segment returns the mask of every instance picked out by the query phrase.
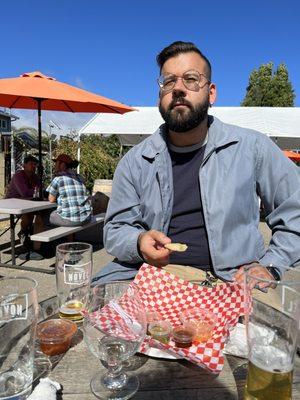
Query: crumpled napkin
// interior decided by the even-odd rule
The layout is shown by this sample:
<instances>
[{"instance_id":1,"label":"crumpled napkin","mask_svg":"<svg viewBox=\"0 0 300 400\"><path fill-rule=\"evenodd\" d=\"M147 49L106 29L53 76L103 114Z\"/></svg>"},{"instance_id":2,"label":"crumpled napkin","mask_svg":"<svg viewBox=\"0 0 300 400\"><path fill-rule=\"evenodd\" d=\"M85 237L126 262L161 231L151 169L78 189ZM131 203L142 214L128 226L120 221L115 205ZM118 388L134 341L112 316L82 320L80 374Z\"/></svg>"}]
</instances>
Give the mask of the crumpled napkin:
<instances>
[{"instance_id":1,"label":"crumpled napkin","mask_svg":"<svg viewBox=\"0 0 300 400\"><path fill-rule=\"evenodd\" d=\"M247 346L246 332L245 325L238 323L234 329L230 332L230 337L223 350L223 353L240 357L245 358L247 358L248 351Z\"/></svg>"},{"instance_id":2,"label":"crumpled napkin","mask_svg":"<svg viewBox=\"0 0 300 400\"><path fill-rule=\"evenodd\" d=\"M61 385L59 383L48 378L41 378L39 383L31 394L27 399L28 400L56 400L56 395L57 391L61 389Z\"/></svg>"},{"instance_id":3,"label":"crumpled napkin","mask_svg":"<svg viewBox=\"0 0 300 400\"><path fill-rule=\"evenodd\" d=\"M247 345L246 328L244 324L238 323L234 329L230 333L230 337L223 350L223 353L236 356L244 358L248 358L248 349ZM265 327L256 325L250 322L250 327L252 335L263 338L265 342L271 343L275 336L275 332Z\"/></svg>"}]
</instances>

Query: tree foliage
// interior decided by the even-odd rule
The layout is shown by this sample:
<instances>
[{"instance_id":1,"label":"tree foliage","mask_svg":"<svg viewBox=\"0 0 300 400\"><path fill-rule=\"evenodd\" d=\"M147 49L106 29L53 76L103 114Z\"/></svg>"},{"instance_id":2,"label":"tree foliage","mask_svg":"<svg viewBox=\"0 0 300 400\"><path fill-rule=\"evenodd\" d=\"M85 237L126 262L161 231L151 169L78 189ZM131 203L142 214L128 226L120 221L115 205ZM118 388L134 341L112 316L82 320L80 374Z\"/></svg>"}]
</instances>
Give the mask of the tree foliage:
<instances>
[{"instance_id":1,"label":"tree foliage","mask_svg":"<svg viewBox=\"0 0 300 400\"><path fill-rule=\"evenodd\" d=\"M275 71L272 61L266 64L262 64L259 68L252 71L250 75L246 95L240 106L245 106L252 107L250 106L271 107L293 107L294 105L295 94L290 81L287 68L285 64L281 63Z\"/></svg>"},{"instance_id":2,"label":"tree foliage","mask_svg":"<svg viewBox=\"0 0 300 400\"><path fill-rule=\"evenodd\" d=\"M112 179L115 169L119 159L120 144L118 138L114 136L107 138L103 138L98 135L82 136L81 138L80 145L80 172L86 180L86 185L90 191L92 189L95 179ZM56 145L54 152L55 156L61 153L65 153L71 156L75 159L77 159L77 154L78 142L68 139L61 139Z\"/></svg>"},{"instance_id":3,"label":"tree foliage","mask_svg":"<svg viewBox=\"0 0 300 400\"><path fill-rule=\"evenodd\" d=\"M120 151L121 147L118 137L114 135L107 137L102 137L99 135L92 135L86 136L82 135L80 141L80 172L85 179L88 189L92 190L95 179L112 179L115 169L120 158ZM53 161L49 158L56 158L60 153L65 153L77 160L77 152L78 148L77 133L73 132L57 141L52 141L52 157L50 157L49 148L49 139L47 134L43 131L42 139L44 174L44 187L50 183L50 163ZM37 155L38 150L37 148L38 138L37 129L25 126L14 130L15 148L18 145L20 155L25 152ZM36 143L34 148L29 148L23 140L18 135L25 131Z\"/></svg>"}]
</instances>

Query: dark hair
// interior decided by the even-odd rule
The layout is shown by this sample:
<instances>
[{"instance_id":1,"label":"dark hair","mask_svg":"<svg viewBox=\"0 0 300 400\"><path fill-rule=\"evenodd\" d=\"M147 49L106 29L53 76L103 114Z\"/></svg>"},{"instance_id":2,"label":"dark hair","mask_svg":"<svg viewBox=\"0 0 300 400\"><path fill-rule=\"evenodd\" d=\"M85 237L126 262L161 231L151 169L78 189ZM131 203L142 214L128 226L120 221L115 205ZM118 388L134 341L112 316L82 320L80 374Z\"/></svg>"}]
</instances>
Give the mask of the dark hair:
<instances>
[{"instance_id":1,"label":"dark hair","mask_svg":"<svg viewBox=\"0 0 300 400\"><path fill-rule=\"evenodd\" d=\"M27 164L29 162L35 162L37 164L39 163L38 159L31 155L29 155L25 157L24 160L24 164Z\"/></svg>"},{"instance_id":2,"label":"dark hair","mask_svg":"<svg viewBox=\"0 0 300 400\"><path fill-rule=\"evenodd\" d=\"M204 61L206 65L206 70L207 78L211 81L211 66L210 62L204 54L196 47L194 43L188 42L176 41L166 47L157 55L156 60L161 72L161 70L165 62L169 59L177 56L184 53L194 52L198 54Z\"/></svg>"},{"instance_id":3,"label":"dark hair","mask_svg":"<svg viewBox=\"0 0 300 400\"><path fill-rule=\"evenodd\" d=\"M66 164L68 168L74 169L78 167L77 166L79 165L79 162L76 160L74 160L70 163Z\"/></svg>"}]
</instances>

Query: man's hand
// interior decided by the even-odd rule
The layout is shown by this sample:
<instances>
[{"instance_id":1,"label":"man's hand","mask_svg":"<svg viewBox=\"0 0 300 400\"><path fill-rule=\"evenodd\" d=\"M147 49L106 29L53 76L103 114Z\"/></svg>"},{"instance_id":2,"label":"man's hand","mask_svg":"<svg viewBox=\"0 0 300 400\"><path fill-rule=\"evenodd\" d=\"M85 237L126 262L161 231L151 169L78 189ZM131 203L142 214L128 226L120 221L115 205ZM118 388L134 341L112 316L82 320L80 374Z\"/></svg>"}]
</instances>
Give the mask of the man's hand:
<instances>
[{"instance_id":1,"label":"man's hand","mask_svg":"<svg viewBox=\"0 0 300 400\"><path fill-rule=\"evenodd\" d=\"M262 282L258 280L254 279L257 278L255 277L267 280L273 280L274 282L274 278L272 275L266 268L262 266L258 263L252 263L252 264L241 266L234 276L235 281L241 285L245 284L244 283L244 274L245 272L244 268L250 266L251 268L250 275L254 277L251 280L251 284L250 289L252 290L254 287L264 292L267 292L268 287L270 287L274 288L274 286L273 285L268 283L269 282Z\"/></svg>"},{"instance_id":2,"label":"man's hand","mask_svg":"<svg viewBox=\"0 0 300 400\"><path fill-rule=\"evenodd\" d=\"M171 251L165 248L164 249L164 245L170 243L171 239L169 238L161 232L155 230L151 230L140 234L138 240L138 245L139 251L144 260L151 265L159 267L169 264L169 256Z\"/></svg>"}]
</instances>

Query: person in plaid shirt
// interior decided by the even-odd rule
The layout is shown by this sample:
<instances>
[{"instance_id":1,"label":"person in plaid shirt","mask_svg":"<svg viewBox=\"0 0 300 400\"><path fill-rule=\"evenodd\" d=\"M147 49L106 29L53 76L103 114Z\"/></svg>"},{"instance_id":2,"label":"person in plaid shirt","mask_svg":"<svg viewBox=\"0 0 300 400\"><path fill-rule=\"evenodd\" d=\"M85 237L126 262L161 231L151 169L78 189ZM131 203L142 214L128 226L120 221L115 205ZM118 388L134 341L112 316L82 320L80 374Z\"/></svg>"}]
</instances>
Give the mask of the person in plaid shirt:
<instances>
[{"instance_id":1,"label":"person in plaid shirt","mask_svg":"<svg viewBox=\"0 0 300 400\"><path fill-rule=\"evenodd\" d=\"M90 221L92 210L91 204L83 178L72 169L78 165L78 161L74 160L66 154L61 154L54 160L57 174L46 190L49 194L49 202L57 202L57 210L53 211L50 216L50 223L59 226L80 226Z\"/></svg>"}]
</instances>

